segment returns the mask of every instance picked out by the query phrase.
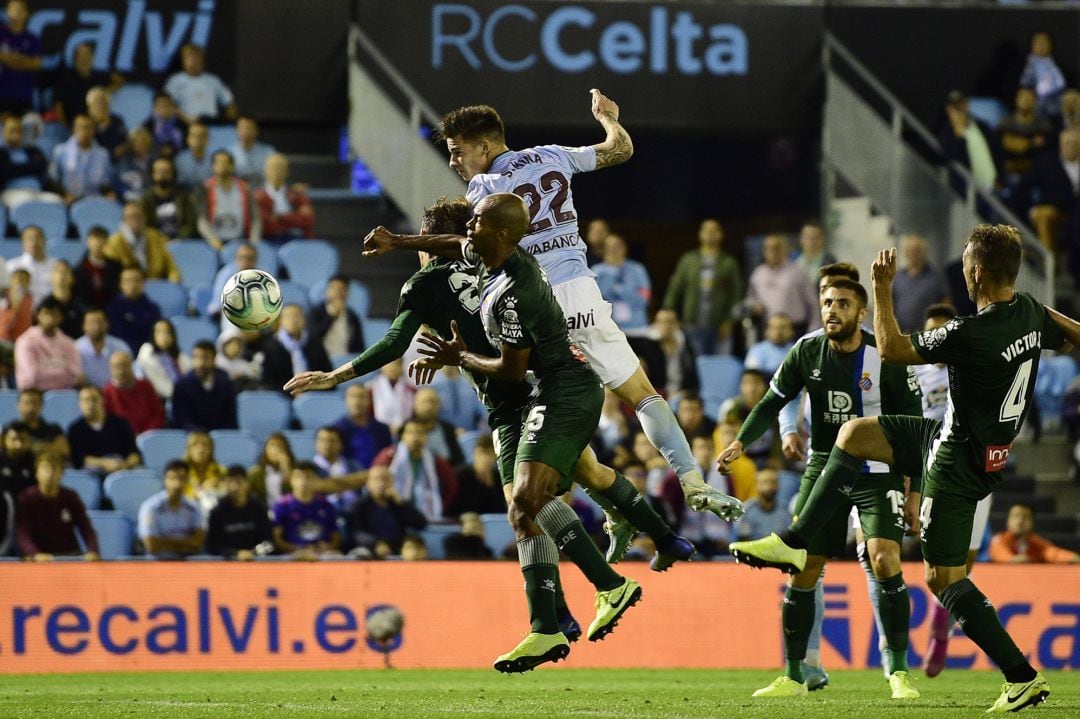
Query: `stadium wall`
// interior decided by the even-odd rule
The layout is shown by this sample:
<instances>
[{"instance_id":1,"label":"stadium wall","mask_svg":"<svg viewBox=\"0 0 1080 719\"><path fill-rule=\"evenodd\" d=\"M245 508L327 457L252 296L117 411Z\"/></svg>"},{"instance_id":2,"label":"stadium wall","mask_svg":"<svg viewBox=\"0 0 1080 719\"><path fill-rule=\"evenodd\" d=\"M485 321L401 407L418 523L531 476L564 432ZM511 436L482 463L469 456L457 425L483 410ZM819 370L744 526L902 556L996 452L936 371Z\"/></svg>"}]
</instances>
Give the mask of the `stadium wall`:
<instances>
[{"instance_id":1,"label":"stadium wall","mask_svg":"<svg viewBox=\"0 0 1080 719\"><path fill-rule=\"evenodd\" d=\"M184 670L382 668L383 657L365 637L365 615L384 604L396 607L404 614L404 631L389 659L398 668L484 668L528 631L519 570L511 563L197 563L115 563L0 564L0 673ZM569 667L632 667L769 668L781 664L780 604L784 580L775 572L752 572L729 563L686 565L660 578L640 563L619 566L645 585L644 601L624 618L616 632L602 644L574 644ZM995 603L1003 621L1036 667L1080 669L1080 567L978 565L977 583ZM856 563L829 566L823 659L829 669L877 667L877 640L867 597L865 576ZM922 565L905 565L912 596L912 663L918 665L929 639L927 607L931 599L921 579ZM578 573L563 563L569 603L583 625L591 619L592 593ZM989 661L962 635L950 645L950 667L990 669Z\"/></svg>"}]
</instances>

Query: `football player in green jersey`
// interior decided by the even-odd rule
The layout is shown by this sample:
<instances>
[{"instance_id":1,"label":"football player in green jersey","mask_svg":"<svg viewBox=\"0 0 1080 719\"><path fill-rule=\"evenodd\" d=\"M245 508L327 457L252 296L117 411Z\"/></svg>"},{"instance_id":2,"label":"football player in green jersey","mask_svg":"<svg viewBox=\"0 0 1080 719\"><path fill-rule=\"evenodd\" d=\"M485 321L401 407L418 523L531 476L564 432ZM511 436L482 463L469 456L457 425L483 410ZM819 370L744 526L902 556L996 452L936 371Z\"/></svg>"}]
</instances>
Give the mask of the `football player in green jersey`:
<instances>
[{"instance_id":1,"label":"football player in green jersey","mask_svg":"<svg viewBox=\"0 0 1080 719\"><path fill-rule=\"evenodd\" d=\"M842 426L827 465L797 519L786 532L751 542L732 544L732 552L743 561L758 566L805 566L807 541L828 522L841 489L854 485L865 460L881 461L912 477L912 492L923 492L918 518L907 517L920 526L927 584L966 633L1002 670L1006 682L989 712L1017 711L1045 700L1050 690L1045 678L1035 671L1004 628L992 604L968 578L965 563L976 504L998 485L1014 441L1031 405L1041 350L1062 348L1068 340L1080 340L1079 324L1049 309L1028 294L1014 289L1021 263L1022 243L1018 229L1004 225L979 225L970 235L963 253L963 270L968 292L978 309L975 315L951 320L941 327L909 336L901 334L894 316L891 290L896 271L896 248L880 252L872 267L875 335L883 361L901 364L947 363L949 370L949 394L945 420L890 416L854 419Z\"/></svg>"}]
</instances>

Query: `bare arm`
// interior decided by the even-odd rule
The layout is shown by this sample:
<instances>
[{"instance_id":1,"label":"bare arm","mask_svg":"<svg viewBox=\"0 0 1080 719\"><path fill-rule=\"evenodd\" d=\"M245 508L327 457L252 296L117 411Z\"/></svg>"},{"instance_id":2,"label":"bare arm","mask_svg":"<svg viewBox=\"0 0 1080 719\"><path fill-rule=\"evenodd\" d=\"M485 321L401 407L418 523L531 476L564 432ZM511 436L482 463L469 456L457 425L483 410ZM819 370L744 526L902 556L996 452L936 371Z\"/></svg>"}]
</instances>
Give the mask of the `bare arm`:
<instances>
[{"instance_id":1,"label":"bare arm","mask_svg":"<svg viewBox=\"0 0 1080 719\"><path fill-rule=\"evenodd\" d=\"M617 104L605 96L596 89L591 89L592 111L594 116L604 129L606 133L605 140L601 143L593 146L596 156L596 169L618 165L624 163L630 159L634 150L632 141L627 131L619 122L619 108Z\"/></svg>"},{"instance_id":2,"label":"bare arm","mask_svg":"<svg viewBox=\"0 0 1080 719\"><path fill-rule=\"evenodd\" d=\"M896 248L880 251L872 267L872 277L874 296L873 324L877 348L882 361L908 365L917 365L926 363L918 353L910 337L901 333L894 313L892 295L892 282L896 274Z\"/></svg>"},{"instance_id":3,"label":"bare arm","mask_svg":"<svg viewBox=\"0 0 1080 719\"><path fill-rule=\"evenodd\" d=\"M421 346L419 353L445 366L455 366L508 382L519 382L525 379L531 350L527 348L515 348L503 342L499 357L479 355L469 351L460 335L456 321L451 321L452 336L449 341L425 331L419 338Z\"/></svg>"},{"instance_id":4,"label":"bare arm","mask_svg":"<svg viewBox=\"0 0 1080 719\"><path fill-rule=\"evenodd\" d=\"M396 249L416 251L459 260L462 256L462 248L467 238L457 235L401 235L392 233L383 226L379 226L370 232L363 241L363 257L375 257Z\"/></svg>"},{"instance_id":5,"label":"bare arm","mask_svg":"<svg viewBox=\"0 0 1080 719\"><path fill-rule=\"evenodd\" d=\"M1068 343L1075 347L1080 347L1080 323L1047 306L1046 308L1051 317L1064 333ZM1063 349L1061 348L1048 348L1051 349Z\"/></svg>"}]
</instances>

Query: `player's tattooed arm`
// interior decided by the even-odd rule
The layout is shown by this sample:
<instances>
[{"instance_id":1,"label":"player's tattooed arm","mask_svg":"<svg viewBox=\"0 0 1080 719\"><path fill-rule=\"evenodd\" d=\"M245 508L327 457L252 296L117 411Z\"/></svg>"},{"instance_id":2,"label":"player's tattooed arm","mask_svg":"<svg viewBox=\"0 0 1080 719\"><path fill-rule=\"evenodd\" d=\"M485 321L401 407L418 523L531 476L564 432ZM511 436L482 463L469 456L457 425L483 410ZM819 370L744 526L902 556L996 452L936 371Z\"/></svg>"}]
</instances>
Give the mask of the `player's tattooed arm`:
<instances>
[{"instance_id":1,"label":"player's tattooed arm","mask_svg":"<svg viewBox=\"0 0 1080 719\"><path fill-rule=\"evenodd\" d=\"M624 163L630 159L634 150L630 135L619 122L619 108L617 104L605 96L596 89L591 90L593 115L605 130L606 134L605 140L601 143L593 146L596 156L596 168L599 169Z\"/></svg>"},{"instance_id":2,"label":"player's tattooed arm","mask_svg":"<svg viewBox=\"0 0 1080 719\"><path fill-rule=\"evenodd\" d=\"M405 235L393 233L383 226L379 226L370 232L363 241L363 257L376 257L396 249L416 251L459 260L462 256L462 247L467 238L456 235Z\"/></svg>"},{"instance_id":3,"label":"player's tattooed arm","mask_svg":"<svg viewBox=\"0 0 1080 719\"><path fill-rule=\"evenodd\" d=\"M1049 307L1045 307L1053 320L1061 329L1068 343L1075 347L1080 347L1080 323L1073 319ZM1047 348L1058 350L1063 348Z\"/></svg>"}]
</instances>

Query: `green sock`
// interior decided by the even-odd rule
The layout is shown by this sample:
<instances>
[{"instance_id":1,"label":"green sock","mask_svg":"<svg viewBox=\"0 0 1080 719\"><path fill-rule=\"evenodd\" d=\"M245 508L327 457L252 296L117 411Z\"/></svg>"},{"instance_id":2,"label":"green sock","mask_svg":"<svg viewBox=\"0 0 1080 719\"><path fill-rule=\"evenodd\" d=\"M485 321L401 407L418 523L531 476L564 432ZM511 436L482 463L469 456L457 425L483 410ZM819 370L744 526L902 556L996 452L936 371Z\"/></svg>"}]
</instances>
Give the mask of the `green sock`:
<instances>
[{"instance_id":1,"label":"green sock","mask_svg":"<svg viewBox=\"0 0 1080 719\"><path fill-rule=\"evenodd\" d=\"M993 660L1004 673L1008 682L1027 681L1035 677L1035 672L1004 628L993 606L967 577L948 586L941 594L940 600L969 638Z\"/></svg>"},{"instance_id":2,"label":"green sock","mask_svg":"<svg viewBox=\"0 0 1080 719\"><path fill-rule=\"evenodd\" d=\"M785 655L787 662L785 675L801 684L805 682L802 663L806 656L807 646L814 620L816 610L815 587L804 589L789 586L785 594L782 607L782 623L784 634Z\"/></svg>"},{"instance_id":3,"label":"green sock","mask_svg":"<svg viewBox=\"0 0 1080 719\"><path fill-rule=\"evenodd\" d=\"M536 515L535 522L542 529L582 572L598 591L604 591L616 588L624 582L623 578L613 570L587 533L574 511L559 499L551 499Z\"/></svg>"},{"instance_id":4,"label":"green sock","mask_svg":"<svg viewBox=\"0 0 1080 719\"><path fill-rule=\"evenodd\" d=\"M529 607L531 631L546 634L559 633L559 624L556 613L556 589L558 585L558 551L551 539L543 535L524 538L517 543L519 560L525 580L525 592Z\"/></svg>"},{"instance_id":5,"label":"green sock","mask_svg":"<svg viewBox=\"0 0 1080 719\"><path fill-rule=\"evenodd\" d=\"M621 474L616 472L616 478L611 486L599 493L610 501L615 507L635 528L648 534L660 549L675 535L672 530L653 508L648 500Z\"/></svg>"},{"instance_id":6,"label":"green sock","mask_svg":"<svg viewBox=\"0 0 1080 719\"><path fill-rule=\"evenodd\" d=\"M842 489L854 487L863 465L863 461L834 446L830 454L827 465L814 483L808 498L798 513L798 518L782 536L784 540L795 539L798 546L805 548L807 539L814 536L830 519L838 506L848 506L845 502L847 495Z\"/></svg>"},{"instance_id":7,"label":"green sock","mask_svg":"<svg viewBox=\"0 0 1080 719\"><path fill-rule=\"evenodd\" d=\"M878 596L880 615L885 637L890 653L890 661L889 672L908 671L907 658L910 617L910 599L902 574L898 574L892 577L878 580Z\"/></svg>"}]
</instances>

